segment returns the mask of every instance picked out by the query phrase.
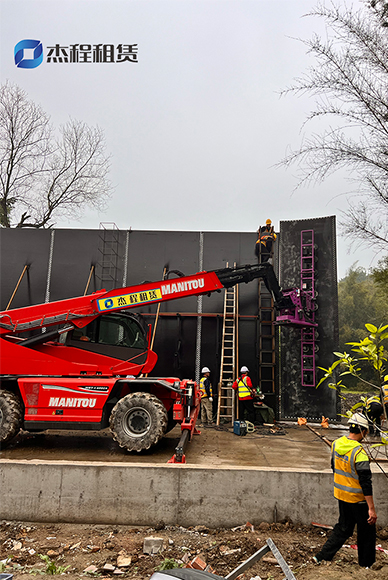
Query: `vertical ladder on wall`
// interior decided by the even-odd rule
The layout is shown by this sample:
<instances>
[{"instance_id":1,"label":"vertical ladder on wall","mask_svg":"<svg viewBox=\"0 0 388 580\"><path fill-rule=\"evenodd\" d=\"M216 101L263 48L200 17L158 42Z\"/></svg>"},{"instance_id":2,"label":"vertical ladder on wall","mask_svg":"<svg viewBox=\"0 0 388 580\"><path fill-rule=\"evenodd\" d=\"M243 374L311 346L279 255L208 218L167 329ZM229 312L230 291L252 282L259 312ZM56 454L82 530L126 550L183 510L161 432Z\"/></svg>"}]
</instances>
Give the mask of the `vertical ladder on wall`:
<instances>
[{"instance_id":1,"label":"vertical ladder on wall","mask_svg":"<svg viewBox=\"0 0 388 580\"><path fill-rule=\"evenodd\" d=\"M258 315L258 336L259 342L258 347L259 365L258 386L261 392L267 394L275 394L275 372L276 368L275 353L275 311L273 299L271 294L267 289L263 280L259 279L258 286L258 300L259 304ZM273 251L270 258L273 260Z\"/></svg>"},{"instance_id":2,"label":"vertical ladder on wall","mask_svg":"<svg viewBox=\"0 0 388 580\"><path fill-rule=\"evenodd\" d=\"M313 300L316 297L315 284L315 257L314 230L301 230L301 288L310 295ZM315 375L316 371L315 356L317 347L316 342L316 329L310 327L302 329L301 336L301 359L302 381L302 386L311 387L315 387L316 380ZM315 316L313 311L312 316L312 321L314 321Z\"/></svg>"},{"instance_id":3,"label":"vertical ladder on wall","mask_svg":"<svg viewBox=\"0 0 388 580\"><path fill-rule=\"evenodd\" d=\"M100 223L99 246L99 250L100 258L97 264L96 275L100 282L100 287L110 290L118 286L117 276L119 249L119 231L115 223Z\"/></svg>"},{"instance_id":4,"label":"vertical ladder on wall","mask_svg":"<svg viewBox=\"0 0 388 580\"><path fill-rule=\"evenodd\" d=\"M235 394L232 388L232 384L236 376L236 345L238 314L238 291L236 286L225 289L224 300L223 331L222 330L221 364L218 394L217 426L220 422L227 423L233 422L235 417Z\"/></svg>"},{"instance_id":5,"label":"vertical ladder on wall","mask_svg":"<svg viewBox=\"0 0 388 580\"><path fill-rule=\"evenodd\" d=\"M268 394L275 393L275 327L274 323L275 319L275 311L272 296L265 286L264 282L260 279L259 284L259 382L260 392Z\"/></svg>"}]
</instances>

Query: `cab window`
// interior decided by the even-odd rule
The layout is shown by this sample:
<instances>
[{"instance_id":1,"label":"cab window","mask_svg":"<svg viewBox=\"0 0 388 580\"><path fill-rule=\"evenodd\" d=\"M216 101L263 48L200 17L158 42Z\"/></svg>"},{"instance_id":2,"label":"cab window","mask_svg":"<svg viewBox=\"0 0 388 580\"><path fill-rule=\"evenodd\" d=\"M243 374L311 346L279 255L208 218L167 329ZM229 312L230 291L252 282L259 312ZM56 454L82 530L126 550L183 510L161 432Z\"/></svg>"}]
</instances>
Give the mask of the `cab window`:
<instances>
[{"instance_id":1,"label":"cab window","mask_svg":"<svg viewBox=\"0 0 388 580\"><path fill-rule=\"evenodd\" d=\"M105 315L98 318L82 329L74 329L72 335L72 340L80 341L113 346L120 346L141 349L143 350L147 348L146 338L142 329L138 322L132 318L115 314L113 315Z\"/></svg>"}]
</instances>

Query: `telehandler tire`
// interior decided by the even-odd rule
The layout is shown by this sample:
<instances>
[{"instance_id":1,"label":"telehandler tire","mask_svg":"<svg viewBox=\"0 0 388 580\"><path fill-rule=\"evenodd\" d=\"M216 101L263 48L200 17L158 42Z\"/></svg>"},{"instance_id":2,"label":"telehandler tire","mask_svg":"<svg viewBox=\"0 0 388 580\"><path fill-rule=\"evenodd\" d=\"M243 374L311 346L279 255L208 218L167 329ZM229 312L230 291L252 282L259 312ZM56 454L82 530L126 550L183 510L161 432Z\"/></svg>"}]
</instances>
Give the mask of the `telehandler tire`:
<instances>
[{"instance_id":1,"label":"telehandler tire","mask_svg":"<svg viewBox=\"0 0 388 580\"><path fill-rule=\"evenodd\" d=\"M121 447L125 448L129 451L135 451L139 452L148 449L157 444L167 431L168 418L166 409L163 404L156 396L149 393L141 392L128 394L118 401L112 411L110 418L110 429L114 438Z\"/></svg>"},{"instance_id":2,"label":"telehandler tire","mask_svg":"<svg viewBox=\"0 0 388 580\"><path fill-rule=\"evenodd\" d=\"M19 433L22 423L23 412L22 405L18 397L14 394L6 390L0 389L0 447L4 447Z\"/></svg>"}]
</instances>

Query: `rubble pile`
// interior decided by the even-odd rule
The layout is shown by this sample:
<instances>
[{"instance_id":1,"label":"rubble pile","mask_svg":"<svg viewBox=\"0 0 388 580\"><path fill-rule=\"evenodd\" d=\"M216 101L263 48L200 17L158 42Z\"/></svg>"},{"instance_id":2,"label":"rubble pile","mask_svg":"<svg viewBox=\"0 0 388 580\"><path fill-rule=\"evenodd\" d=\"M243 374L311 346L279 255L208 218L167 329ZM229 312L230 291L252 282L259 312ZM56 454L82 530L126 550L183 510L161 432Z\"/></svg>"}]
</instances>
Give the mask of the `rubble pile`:
<instances>
[{"instance_id":1,"label":"rubble pile","mask_svg":"<svg viewBox=\"0 0 388 580\"><path fill-rule=\"evenodd\" d=\"M364 580L363 571L358 567L355 549L356 537L349 539L348 547L341 550L333 563L314 567L311 558L325 540L329 531L323 527L296 525L290 522L271 524L263 522L257 527L248 522L232 529L209 529L204 526L185 528L178 526L167 526L162 522L152 528L117 525L117 526L65 524L28 524L2 521L0 525L0 573L12 573L15 580L31 580L31 574L47 575L62 574L69 580L91 577L98 577L104 579L119 577L143 580L148 580L156 570L163 570L176 567L183 567L206 570L224 577L264 545L267 538L271 537L298 580L309 580L322 578L333 580L347 580L346 574ZM244 579L279 580L285 578L275 558L269 553L244 574ZM378 531L379 545L377 560L372 570L365 571L367 580L388 578L388 528Z\"/></svg>"}]
</instances>

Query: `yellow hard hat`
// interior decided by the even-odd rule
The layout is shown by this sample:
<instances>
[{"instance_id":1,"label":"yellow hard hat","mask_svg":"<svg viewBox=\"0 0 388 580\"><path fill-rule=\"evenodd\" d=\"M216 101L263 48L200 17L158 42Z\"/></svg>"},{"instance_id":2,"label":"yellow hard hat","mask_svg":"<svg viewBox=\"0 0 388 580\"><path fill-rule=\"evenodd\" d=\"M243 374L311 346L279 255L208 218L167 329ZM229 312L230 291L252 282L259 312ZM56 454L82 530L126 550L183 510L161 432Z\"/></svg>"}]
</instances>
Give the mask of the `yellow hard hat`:
<instances>
[{"instance_id":1,"label":"yellow hard hat","mask_svg":"<svg viewBox=\"0 0 388 580\"><path fill-rule=\"evenodd\" d=\"M267 225L270 225L272 223L271 219L267 219L266 222Z\"/></svg>"}]
</instances>

